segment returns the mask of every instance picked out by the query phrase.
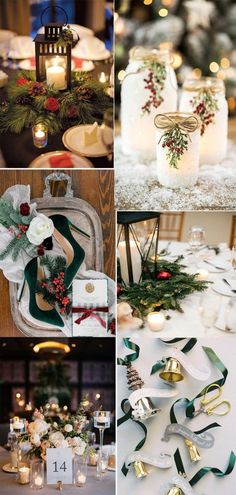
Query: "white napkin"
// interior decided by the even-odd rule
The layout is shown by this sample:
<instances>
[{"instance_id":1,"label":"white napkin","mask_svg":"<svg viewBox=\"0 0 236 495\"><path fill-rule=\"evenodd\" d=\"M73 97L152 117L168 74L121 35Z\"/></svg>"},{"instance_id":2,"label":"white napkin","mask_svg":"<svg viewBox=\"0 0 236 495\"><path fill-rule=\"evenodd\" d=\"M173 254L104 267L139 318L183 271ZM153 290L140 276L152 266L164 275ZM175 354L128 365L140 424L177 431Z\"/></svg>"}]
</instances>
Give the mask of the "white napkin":
<instances>
[{"instance_id":1,"label":"white napkin","mask_svg":"<svg viewBox=\"0 0 236 495\"><path fill-rule=\"evenodd\" d=\"M98 56L102 58L103 56L106 57L109 52L106 48L104 43L99 39L95 37L91 36L89 36L80 40L79 42L73 51L72 50L73 55L81 58L90 59L97 58Z\"/></svg>"},{"instance_id":2,"label":"white napkin","mask_svg":"<svg viewBox=\"0 0 236 495\"><path fill-rule=\"evenodd\" d=\"M35 45L31 37L27 36L15 36L10 42L10 48L9 57L12 58L26 58L33 57L35 54Z\"/></svg>"}]
</instances>

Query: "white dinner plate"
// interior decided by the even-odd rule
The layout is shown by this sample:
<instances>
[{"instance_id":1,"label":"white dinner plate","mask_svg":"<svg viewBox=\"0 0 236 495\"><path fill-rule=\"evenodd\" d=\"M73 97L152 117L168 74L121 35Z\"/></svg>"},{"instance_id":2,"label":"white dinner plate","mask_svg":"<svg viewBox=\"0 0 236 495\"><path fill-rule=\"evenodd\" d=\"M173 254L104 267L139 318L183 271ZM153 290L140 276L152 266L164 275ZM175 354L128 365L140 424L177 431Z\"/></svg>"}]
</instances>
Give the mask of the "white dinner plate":
<instances>
[{"instance_id":1,"label":"white dinner plate","mask_svg":"<svg viewBox=\"0 0 236 495\"><path fill-rule=\"evenodd\" d=\"M75 126L67 130L63 135L62 139L64 146L74 153L77 153L83 156L92 157L100 157L107 156L108 152L106 148L100 138L100 125L98 131L98 141L89 146L84 146L83 141L83 134L85 130L89 130L93 125L81 125L79 126Z\"/></svg>"},{"instance_id":2,"label":"white dinner plate","mask_svg":"<svg viewBox=\"0 0 236 495\"><path fill-rule=\"evenodd\" d=\"M219 281L217 281L213 286L212 284L212 289L216 292L222 295L230 297L235 296L236 298L236 293L232 292L232 291L228 285L227 287L227 284L221 280ZM232 287L236 286L235 280L232 280L231 282L230 278L229 281L230 285L232 283Z\"/></svg>"},{"instance_id":3,"label":"white dinner plate","mask_svg":"<svg viewBox=\"0 0 236 495\"><path fill-rule=\"evenodd\" d=\"M218 259L216 256L215 258L207 260L208 261L207 263L203 260L201 261L201 265L204 265L203 268L208 270L208 272L213 273L219 273L231 270L232 266L231 263L228 262L222 259Z\"/></svg>"},{"instance_id":4,"label":"white dinner plate","mask_svg":"<svg viewBox=\"0 0 236 495\"><path fill-rule=\"evenodd\" d=\"M108 50L104 48L104 50L91 52L84 51L83 46L81 48L79 42L73 50L72 48L72 56L92 61L101 61L109 59L111 57L112 53Z\"/></svg>"},{"instance_id":5,"label":"white dinner plate","mask_svg":"<svg viewBox=\"0 0 236 495\"><path fill-rule=\"evenodd\" d=\"M72 57L72 63L71 68L73 72L80 72L78 71L85 72L89 72L94 70L95 66L92 61L88 60L83 60L83 62L82 67L76 67L76 62L75 62ZM30 58L23 60L21 60L18 65L20 69L25 70L35 70L36 66L35 65L35 58L33 57L34 58Z\"/></svg>"},{"instance_id":6,"label":"white dinner plate","mask_svg":"<svg viewBox=\"0 0 236 495\"><path fill-rule=\"evenodd\" d=\"M29 168L38 168L45 169L49 168L52 169L56 169L63 168L61 169L70 168L93 168L93 166L91 162L84 157L80 156L77 155L67 151L58 151L48 152L39 156L35 159L33 160L29 166ZM64 155L68 155L68 159L70 159L73 163L73 167L65 166L65 164L64 164L60 166L60 162L58 165L52 167L51 163L50 162L50 158L55 157L61 158Z\"/></svg>"}]
</instances>

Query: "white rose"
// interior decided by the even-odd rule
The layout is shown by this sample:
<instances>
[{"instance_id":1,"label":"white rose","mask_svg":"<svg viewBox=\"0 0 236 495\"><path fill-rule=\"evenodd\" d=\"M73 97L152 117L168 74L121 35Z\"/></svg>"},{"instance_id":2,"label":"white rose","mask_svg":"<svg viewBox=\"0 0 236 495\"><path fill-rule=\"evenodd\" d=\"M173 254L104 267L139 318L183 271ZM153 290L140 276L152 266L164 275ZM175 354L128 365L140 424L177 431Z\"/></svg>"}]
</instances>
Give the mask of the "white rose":
<instances>
[{"instance_id":1,"label":"white rose","mask_svg":"<svg viewBox=\"0 0 236 495\"><path fill-rule=\"evenodd\" d=\"M53 432L55 433L51 433L49 437L50 442L55 446L59 443L63 441L64 439L64 435L60 432Z\"/></svg>"},{"instance_id":2,"label":"white rose","mask_svg":"<svg viewBox=\"0 0 236 495\"><path fill-rule=\"evenodd\" d=\"M68 448L69 446L69 445L67 441L68 440L62 439L64 440L61 440L57 442L55 442L55 447L58 448Z\"/></svg>"},{"instance_id":3,"label":"white rose","mask_svg":"<svg viewBox=\"0 0 236 495\"><path fill-rule=\"evenodd\" d=\"M73 448L73 452L77 455L83 455L86 447L87 446L86 442L84 442L81 438L77 437L76 438L76 444ZM74 439L75 441L75 438Z\"/></svg>"},{"instance_id":4,"label":"white rose","mask_svg":"<svg viewBox=\"0 0 236 495\"><path fill-rule=\"evenodd\" d=\"M40 441L40 437L39 434L35 433L33 433L30 437L30 439L31 443L37 447L39 447L41 443Z\"/></svg>"},{"instance_id":5,"label":"white rose","mask_svg":"<svg viewBox=\"0 0 236 495\"><path fill-rule=\"evenodd\" d=\"M64 428L65 432L69 433L70 432L74 429L73 428L71 424L66 424Z\"/></svg>"},{"instance_id":6,"label":"white rose","mask_svg":"<svg viewBox=\"0 0 236 495\"><path fill-rule=\"evenodd\" d=\"M37 246L41 244L44 240L45 239L51 236L54 230L54 226L52 220L43 214L38 214L37 216L33 218L26 233L26 235L30 243Z\"/></svg>"},{"instance_id":7,"label":"white rose","mask_svg":"<svg viewBox=\"0 0 236 495\"><path fill-rule=\"evenodd\" d=\"M48 429L49 429L49 425L43 420L38 418L38 419L35 420L34 423L33 431L39 434L40 435L46 433L47 433Z\"/></svg>"}]
</instances>

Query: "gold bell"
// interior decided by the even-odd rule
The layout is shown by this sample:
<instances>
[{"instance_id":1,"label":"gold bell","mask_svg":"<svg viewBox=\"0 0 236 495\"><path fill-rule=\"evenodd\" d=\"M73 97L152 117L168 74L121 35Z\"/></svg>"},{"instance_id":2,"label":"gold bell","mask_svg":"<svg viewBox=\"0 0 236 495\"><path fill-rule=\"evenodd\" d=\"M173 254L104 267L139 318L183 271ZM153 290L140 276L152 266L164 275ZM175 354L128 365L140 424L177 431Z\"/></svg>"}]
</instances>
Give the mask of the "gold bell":
<instances>
[{"instance_id":1,"label":"gold bell","mask_svg":"<svg viewBox=\"0 0 236 495\"><path fill-rule=\"evenodd\" d=\"M135 476L139 479L146 477L148 474L148 473L143 462L141 461L135 461L133 465L134 468Z\"/></svg>"},{"instance_id":2,"label":"gold bell","mask_svg":"<svg viewBox=\"0 0 236 495\"><path fill-rule=\"evenodd\" d=\"M187 439L185 439L185 444L187 447L189 452L190 458L192 462L196 462L202 459L199 452L196 446L193 442Z\"/></svg>"},{"instance_id":3,"label":"gold bell","mask_svg":"<svg viewBox=\"0 0 236 495\"><path fill-rule=\"evenodd\" d=\"M166 381L171 382L177 382L181 381L185 378L184 377L181 372L181 366L179 362L174 358L170 358L166 363L164 371L160 372L160 373L159 377Z\"/></svg>"},{"instance_id":4,"label":"gold bell","mask_svg":"<svg viewBox=\"0 0 236 495\"><path fill-rule=\"evenodd\" d=\"M139 415L140 419L146 419L156 414L161 409L156 408L150 398L146 397L145 397L143 398L142 398L137 401L137 405L139 410Z\"/></svg>"},{"instance_id":5,"label":"gold bell","mask_svg":"<svg viewBox=\"0 0 236 495\"><path fill-rule=\"evenodd\" d=\"M58 481L57 484L57 490L62 491L62 485L63 487L62 481Z\"/></svg>"},{"instance_id":6,"label":"gold bell","mask_svg":"<svg viewBox=\"0 0 236 495\"><path fill-rule=\"evenodd\" d=\"M167 495L182 495L182 491L179 487L175 486L176 487L173 487L169 490Z\"/></svg>"}]
</instances>

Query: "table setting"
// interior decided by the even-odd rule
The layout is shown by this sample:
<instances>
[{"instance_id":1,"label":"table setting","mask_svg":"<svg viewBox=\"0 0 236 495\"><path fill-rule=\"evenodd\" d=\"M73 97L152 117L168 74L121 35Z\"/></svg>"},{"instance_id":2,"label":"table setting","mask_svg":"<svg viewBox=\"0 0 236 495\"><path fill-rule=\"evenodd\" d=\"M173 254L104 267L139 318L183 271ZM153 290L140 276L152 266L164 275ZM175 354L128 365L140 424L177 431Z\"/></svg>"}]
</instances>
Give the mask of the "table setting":
<instances>
[{"instance_id":1,"label":"table setting","mask_svg":"<svg viewBox=\"0 0 236 495\"><path fill-rule=\"evenodd\" d=\"M207 233L203 227L192 226L189 230L189 242L159 240L153 236L156 227L149 231L134 230L134 218L129 225L130 233L129 240L122 241L122 233L118 237L118 297L117 320L119 334L126 336L135 335L146 336L152 339L157 334L170 339L174 336L183 337L222 337L224 333L232 338L236 331L236 283L235 262L236 248L229 249L227 243L223 242L212 246L207 244L206 237ZM143 213L147 219L150 214L140 211L139 216ZM128 262L129 256L130 251L130 263Z\"/></svg>"},{"instance_id":2,"label":"table setting","mask_svg":"<svg viewBox=\"0 0 236 495\"><path fill-rule=\"evenodd\" d=\"M93 167L112 168L113 148L112 53L106 49L105 43L94 35L93 31L78 25L69 25L66 11L60 7L56 7L62 10L65 18L64 24L58 23L56 28L44 23L44 15L47 9L43 11L41 19L42 26L34 40L29 36L15 36L10 39L8 48L0 48L1 63L0 84L0 148L7 167L23 167L41 168L45 159L45 168L54 168L56 162L59 168L89 168ZM63 162L57 160L60 151L64 151Z\"/></svg>"}]
</instances>

